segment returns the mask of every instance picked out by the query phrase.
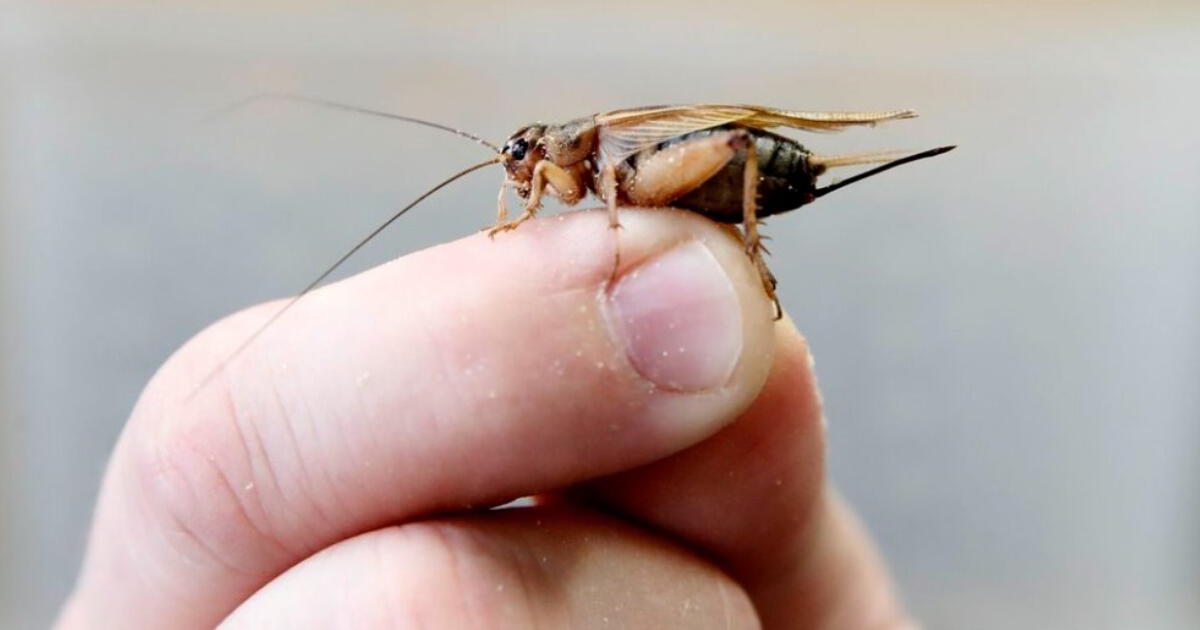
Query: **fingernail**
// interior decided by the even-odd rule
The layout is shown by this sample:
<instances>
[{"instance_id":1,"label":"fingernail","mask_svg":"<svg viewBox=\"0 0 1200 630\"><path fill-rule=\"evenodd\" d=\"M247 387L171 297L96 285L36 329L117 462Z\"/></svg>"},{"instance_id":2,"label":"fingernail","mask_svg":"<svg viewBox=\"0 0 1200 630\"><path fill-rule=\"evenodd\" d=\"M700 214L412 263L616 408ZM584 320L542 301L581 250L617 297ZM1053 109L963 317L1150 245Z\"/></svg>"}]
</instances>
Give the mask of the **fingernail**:
<instances>
[{"instance_id":1,"label":"fingernail","mask_svg":"<svg viewBox=\"0 0 1200 630\"><path fill-rule=\"evenodd\" d=\"M741 354L743 346L742 314L736 290L731 280L710 250L699 241L688 241L646 261L620 278L609 296L615 326L633 367L645 378L663 388L681 391L695 391L720 387L728 382Z\"/></svg>"}]
</instances>

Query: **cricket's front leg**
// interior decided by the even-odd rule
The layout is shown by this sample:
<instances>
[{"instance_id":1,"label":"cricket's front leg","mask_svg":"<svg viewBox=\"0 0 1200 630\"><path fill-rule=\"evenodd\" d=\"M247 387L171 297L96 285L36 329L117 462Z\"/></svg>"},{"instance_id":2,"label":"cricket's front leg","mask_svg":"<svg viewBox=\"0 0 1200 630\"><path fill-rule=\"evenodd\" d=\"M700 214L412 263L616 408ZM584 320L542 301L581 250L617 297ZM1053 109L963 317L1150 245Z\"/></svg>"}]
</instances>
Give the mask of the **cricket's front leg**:
<instances>
[{"instance_id":1,"label":"cricket's front leg","mask_svg":"<svg viewBox=\"0 0 1200 630\"><path fill-rule=\"evenodd\" d=\"M582 199L584 187L578 176L547 160L543 160L537 163L532 174L530 193L524 211L515 220L507 222L502 221L487 232L490 238L501 232L512 230L535 216L541 205L541 201L548 184L553 193L567 204L572 205Z\"/></svg>"}]
</instances>

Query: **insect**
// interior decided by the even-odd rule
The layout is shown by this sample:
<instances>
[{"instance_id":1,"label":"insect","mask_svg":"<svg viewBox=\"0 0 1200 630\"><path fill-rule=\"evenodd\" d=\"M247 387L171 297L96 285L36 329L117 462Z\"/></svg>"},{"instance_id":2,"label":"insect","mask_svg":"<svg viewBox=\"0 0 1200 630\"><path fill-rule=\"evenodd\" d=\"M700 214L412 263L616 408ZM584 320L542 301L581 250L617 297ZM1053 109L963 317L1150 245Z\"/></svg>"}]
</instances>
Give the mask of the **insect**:
<instances>
[{"instance_id":1,"label":"insect","mask_svg":"<svg viewBox=\"0 0 1200 630\"><path fill-rule=\"evenodd\" d=\"M811 152L795 140L769 131L781 127L824 132L917 116L911 109L870 112L806 112L745 105L696 105L654 106L619 110L554 124L534 123L517 129L500 148L475 135L439 123L320 99L284 94L254 96L217 113L222 114L264 98L292 100L335 109L400 120L449 132L475 141L497 153L497 157L458 172L414 200L365 237L273 315L215 370L214 374L249 346L260 334L357 251L414 206L460 177L493 164L502 164L507 174L498 194L497 223L488 232L491 237L516 228L536 215L547 195L573 206L591 193L607 204L610 229L620 227L618 209L623 206L671 206L689 210L724 224L741 224L744 249L758 270L766 294L774 302L777 318L782 314L776 293L777 281L765 263L759 221L765 217L793 210L836 190L898 166L944 153L955 147L945 146L919 152L888 151L845 155L822 155ZM832 168L877 163L881 165L821 188L816 179ZM511 187L524 202L521 214L511 221L505 195ZM612 272L619 267L619 249Z\"/></svg>"},{"instance_id":2,"label":"insect","mask_svg":"<svg viewBox=\"0 0 1200 630\"><path fill-rule=\"evenodd\" d=\"M572 206L590 191L608 204L610 228L619 228L619 206L673 206L689 210L725 224L742 224L745 250L758 269L766 293L775 303L777 317L782 314L775 291L777 283L762 257L765 251L758 228L760 218L793 210L839 188L893 167L949 151L954 147L942 147L909 155L894 151L827 156L813 154L795 140L767 131L774 126L823 131L917 116L911 109L876 112L801 112L746 105L689 105L646 107L614 111L555 124L534 123L515 131L500 151L507 176L500 194L497 225L488 232L492 235L509 230L534 217L547 193ZM815 180L832 167L884 162L883 166L820 189ZM526 202L522 214L510 222L504 198L505 187L512 187Z\"/></svg>"}]
</instances>

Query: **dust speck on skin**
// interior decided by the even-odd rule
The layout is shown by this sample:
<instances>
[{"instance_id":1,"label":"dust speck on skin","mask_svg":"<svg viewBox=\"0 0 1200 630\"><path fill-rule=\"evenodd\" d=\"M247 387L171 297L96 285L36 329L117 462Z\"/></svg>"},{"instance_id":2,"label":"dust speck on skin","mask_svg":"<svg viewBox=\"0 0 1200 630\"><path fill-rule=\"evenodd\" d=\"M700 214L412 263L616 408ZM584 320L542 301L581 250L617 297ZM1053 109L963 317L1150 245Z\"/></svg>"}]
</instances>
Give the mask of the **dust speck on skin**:
<instances>
[{"instance_id":1,"label":"dust speck on skin","mask_svg":"<svg viewBox=\"0 0 1200 630\"><path fill-rule=\"evenodd\" d=\"M490 399L496 399L497 397L497 392L494 390L489 390L487 397Z\"/></svg>"},{"instance_id":2,"label":"dust speck on skin","mask_svg":"<svg viewBox=\"0 0 1200 630\"><path fill-rule=\"evenodd\" d=\"M253 483L252 481L247 483L243 486L243 490L248 492L253 490L255 486L254 481Z\"/></svg>"},{"instance_id":3,"label":"dust speck on skin","mask_svg":"<svg viewBox=\"0 0 1200 630\"><path fill-rule=\"evenodd\" d=\"M783 480L780 478L776 478L774 481L774 485L778 487L783 485Z\"/></svg>"},{"instance_id":4,"label":"dust speck on skin","mask_svg":"<svg viewBox=\"0 0 1200 630\"><path fill-rule=\"evenodd\" d=\"M607 364L603 361L596 361L595 363L595 367L602 370L607 368Z\"/></svg>"},{"instance_id":5,"label":"dust speck on skin","mask_svg":"<svg viewBox=\"0 0 1200 630\"><path fill-rule=\"evenodd\" d=\"M583 350L581 349L577 349L575 352L575 356L578 357L582 357L583 355Z\"/></svg>"},{"instance_id":6,"label":"dust speck on skin","mask_svg":"<svg viewBox=\"0 0 1200 630\"><path fill-rule=\"evenodd\" d=\"M496 586L496 591L499 592L503 592L505 589L505 585L502 583L498 583Z\"/></svg>"},{"instance_id":7,"label":"dust speck on skin","mask_svg":"<svg viewBox=\"0 0 1200 630\"><path fill-rule=\"evenodd\" d=\"M356 385L361 388L371 377L371 373L368 371L363 371L356 380Z\"/></svg>"}]
</instances>

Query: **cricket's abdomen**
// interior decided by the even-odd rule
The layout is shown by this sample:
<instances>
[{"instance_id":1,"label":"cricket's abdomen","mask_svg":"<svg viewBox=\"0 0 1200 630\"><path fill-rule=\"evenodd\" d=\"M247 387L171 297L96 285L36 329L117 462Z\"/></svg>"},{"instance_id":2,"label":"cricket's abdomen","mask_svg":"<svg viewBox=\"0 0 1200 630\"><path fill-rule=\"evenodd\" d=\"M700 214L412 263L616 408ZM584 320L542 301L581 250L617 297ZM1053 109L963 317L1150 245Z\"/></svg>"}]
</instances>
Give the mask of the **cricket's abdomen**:
<instances>
[{"instance_id":1,"label":"cricket's abdomen","mask_svg":"<svg viewBox=\"0 0 1200 630\"><path fill-rule=\"evenodd\" d=\"M816 180L808 161L809 152L797 142L789 138L758 129L745 128L754 140L759 172L757 217L761 218L795 209L811 201L816 187ZM671 206L688 209L723 223L741 223L743 216L743 198L745 155L739 152L718 172L698 188L670 202ZM664 147L725 132L735 127L725 126L691 133L659 145Z\"/></svg>"}]
</instances>

